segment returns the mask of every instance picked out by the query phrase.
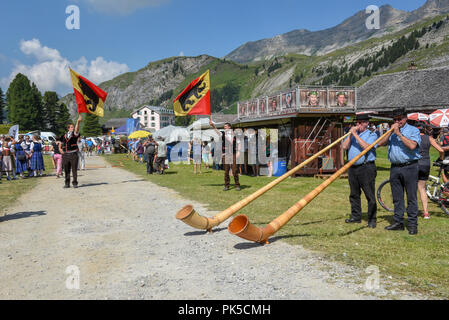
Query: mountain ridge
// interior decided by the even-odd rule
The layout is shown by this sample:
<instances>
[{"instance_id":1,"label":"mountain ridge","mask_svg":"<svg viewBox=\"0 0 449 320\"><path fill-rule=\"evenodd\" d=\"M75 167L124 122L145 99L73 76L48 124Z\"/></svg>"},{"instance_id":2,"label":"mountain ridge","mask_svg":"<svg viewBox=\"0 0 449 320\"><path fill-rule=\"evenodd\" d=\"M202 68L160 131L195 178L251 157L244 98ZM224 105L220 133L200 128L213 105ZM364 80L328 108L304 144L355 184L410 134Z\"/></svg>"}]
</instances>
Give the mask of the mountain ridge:
<instances>
[{"instance_id":1,"label":"mountain ridge","mask_svg":"<svg viewBox=\"0 0 449 320\"><path fill-rule=\"evenodd\" d=\"M224 57L239 63L249 63L266 60L276 56L281 56L290 53L296 53L310 55L324 55L336 50L368 39L372 37L380 37L388 33L399 31L415 23L420 20L436 15L449 12L449 0L427 0L423 6L410 12L395 9L391 5L387 4L380 7L380 21L381 25L379 30L368 30L365 25L365 21L369 17L364 10L359 11L336 26L322 30L316 31L310 31L306 29L300 29L291 31L274 37L248 42L237 48Z\"/></svg>"}]
</instances>

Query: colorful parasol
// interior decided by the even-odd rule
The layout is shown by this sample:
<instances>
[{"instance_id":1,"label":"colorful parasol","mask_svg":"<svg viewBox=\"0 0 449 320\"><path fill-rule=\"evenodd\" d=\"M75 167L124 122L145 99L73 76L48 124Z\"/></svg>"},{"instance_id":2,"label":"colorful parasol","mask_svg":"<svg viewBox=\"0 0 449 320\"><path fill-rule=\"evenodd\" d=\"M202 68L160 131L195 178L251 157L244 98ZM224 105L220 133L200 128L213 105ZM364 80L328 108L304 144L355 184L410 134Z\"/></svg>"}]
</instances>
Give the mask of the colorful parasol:
<instances>
[{"instance_id":1,"label":"colorful parasol","mask_svg":"<svg viewBox=\"0 0 449 320\"><path fill-rule=\"evenodd\" d=\"M449 109L439 109L434 112L429 116L430 122L433 125L437 127L448 127L449 125Z\"/></svg>"},{"instance_id":2,"label":"colorful parasol","mask_svg":"<svg viewBox=\"0 0 449 320\"><path fill-rule=\"evenodd\" d=\"M136 131L131 134L128 138L131 139L145 138L151 135L151 133L150 132L139 130L141 131Z\"/></svg>"},{"instance_id":3,"label":"colorful parasol","mask_svg":"<svg viewBox=\"0 0 449 320\"><path fill-rule=\"evenodd\" d=\"M417 113L412 113L407 115L407 116L409 120L420 121L428 121L429 119L429 115L423 113L419 113L419 112Z\"/></svg>"}]
</instances>

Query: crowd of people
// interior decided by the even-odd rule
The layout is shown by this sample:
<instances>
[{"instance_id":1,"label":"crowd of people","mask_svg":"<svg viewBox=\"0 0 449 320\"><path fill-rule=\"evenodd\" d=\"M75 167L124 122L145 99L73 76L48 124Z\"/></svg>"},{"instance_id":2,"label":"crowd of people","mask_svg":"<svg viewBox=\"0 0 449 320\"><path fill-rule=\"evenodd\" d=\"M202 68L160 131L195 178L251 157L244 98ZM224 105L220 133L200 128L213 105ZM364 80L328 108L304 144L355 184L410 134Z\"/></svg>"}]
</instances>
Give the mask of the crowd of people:
<instances>
[{"instance_id":1,"label":"crowd of people","mask_svg":"<svg viewBox=\"0 0 449 320\"><path fill-rule=\"evenodd\" d=\"M165 170L169 168L168 159L168 147L166 143L164 138L159 136L154 139L150 135L150 137L142 139L132 139L128 141L128 147L127 145L128 152L127 157L131 157L132 160L137 161L142 164L146 163L147 174L164 174Z\"/></svg>"},{"instance_id":2,"label":"crowd of people","mask_svg":"<svg viewBox=\"0 0 449 320\"><path fill-rule=\"evenodd\" d=\"M19 135L17 140L9 136L0 136L0 152L1 156L0 167L0 181L5 174L7 180L17 180L18 178L35 177L43 176L45 168L43 157L43 145L40 136L36 135L31 138L29 136Z\"/></svg>"}]
</instances>

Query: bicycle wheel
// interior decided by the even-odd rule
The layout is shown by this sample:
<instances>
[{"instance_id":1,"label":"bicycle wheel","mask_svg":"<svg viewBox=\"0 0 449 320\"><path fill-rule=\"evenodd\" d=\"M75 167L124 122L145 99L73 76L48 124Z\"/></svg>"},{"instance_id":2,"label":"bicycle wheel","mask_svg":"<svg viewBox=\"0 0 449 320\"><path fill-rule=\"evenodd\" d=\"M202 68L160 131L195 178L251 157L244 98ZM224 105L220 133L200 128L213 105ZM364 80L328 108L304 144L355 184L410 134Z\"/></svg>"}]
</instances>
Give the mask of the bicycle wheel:
<instances>
[{"instance_id":1,"label":"bicycle wheel","mask_svg":"<svg viewBox=\"0 0 449 320\"><path fill-rule=\"evenodd\" d=\"M394 206L391 189L389 180L386 180L380 184L377 190L377 200L381 207L383 207L386 211L390 212L394 212Z\"/></svg>"},{"instance_id":2,"label":"bicycle wheel","mask_svg":"<svg viewBox=\"0 0 449 320\"><path fill-rule=\"evenodd\" d=\"M437 193L437 201L439 205L443 212L447 215L449 215L449 182L448 182L441 187Z\"/></svg>"}]
</instances>

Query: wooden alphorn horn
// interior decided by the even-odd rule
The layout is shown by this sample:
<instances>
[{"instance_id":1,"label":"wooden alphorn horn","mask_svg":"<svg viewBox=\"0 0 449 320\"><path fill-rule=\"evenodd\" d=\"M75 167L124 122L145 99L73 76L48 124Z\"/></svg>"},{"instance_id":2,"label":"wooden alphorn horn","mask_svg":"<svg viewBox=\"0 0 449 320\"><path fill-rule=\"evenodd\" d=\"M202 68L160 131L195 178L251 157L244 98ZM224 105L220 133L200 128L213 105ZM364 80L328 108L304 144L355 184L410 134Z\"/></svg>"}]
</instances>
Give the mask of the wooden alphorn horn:
<instances>
[{"instance_id":1,"label":"wooden alphorn horn","mask_svg":"<svg viewBox=\"0 0 449 320\"><path fill-rule=\"evenodd\" d=\"M347 171L350 167L374 147L385 137L394 130L391 129L378 139L371 145L329 178L286 211L263 228L257 227L250 223L249 218L245 215L239 215L234 218L228 226L228 231L233 234L250 241L266 244L269 244L268 239L288 222L300 211L341 175Z\"/></svg>"},{"instance_id":2,"label":"wooden alphorn horn","mask_svg":"<svg viewBox=\"0 0 449 320\"><path fill-rule=\"evenodd\" d=\"M349 133L348 133L314 155L300 164L283 175L247 197L241 200L225 210L213 217L204 217L198 214L194 209L192 205L188 205L184 207L176 214L176 218L180 220L194 228L204 230L212 231L212 229L228 219L235 213L240 210L265 193L284 180L289 177L324 153L336 146L339 143L349 136Z\"/></svg>"}]
</instances>

